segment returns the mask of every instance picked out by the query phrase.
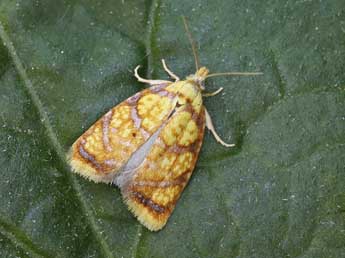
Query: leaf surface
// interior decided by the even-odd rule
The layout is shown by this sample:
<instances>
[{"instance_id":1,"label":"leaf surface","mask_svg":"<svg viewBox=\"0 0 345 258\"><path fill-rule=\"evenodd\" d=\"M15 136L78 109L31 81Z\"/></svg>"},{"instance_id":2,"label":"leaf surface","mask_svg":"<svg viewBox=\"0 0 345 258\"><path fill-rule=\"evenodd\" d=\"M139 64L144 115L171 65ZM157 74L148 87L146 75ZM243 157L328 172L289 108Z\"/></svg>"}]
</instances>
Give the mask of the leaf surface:
<instances>
[{"instance_id":1,"label":"leaf surface","mask_svg":"<svg viewBox=\"0 0 345 258\"><path fill-rule=\"evenodd\" d=\"M325 2L307 1L166 1L17 1L3 0L0 4L0 160L1 167L0 194L0 257L344 257L345 172L345 72L345 4L339 0ZM110 108L146 86L135 81L131 71L138 63L144 67L140 72L148 77L167 79L159 60L164 58L175 73L182 77L195 72L190 48L180 15L188 16L192 33L198 45L201 62L213 72L234 71L262 71L265 75L253 77L222 77L210 79L205 86L209 92L224 86L223 94L204 100L220 135L226 140L236 144L235 148L227 149L216 143L207 131L197 166L191 179L166 227L158 233L147 231L128 211L116 186L95 184L72 174L64 156L74 140Z\"/></svg>"}]
</instances>

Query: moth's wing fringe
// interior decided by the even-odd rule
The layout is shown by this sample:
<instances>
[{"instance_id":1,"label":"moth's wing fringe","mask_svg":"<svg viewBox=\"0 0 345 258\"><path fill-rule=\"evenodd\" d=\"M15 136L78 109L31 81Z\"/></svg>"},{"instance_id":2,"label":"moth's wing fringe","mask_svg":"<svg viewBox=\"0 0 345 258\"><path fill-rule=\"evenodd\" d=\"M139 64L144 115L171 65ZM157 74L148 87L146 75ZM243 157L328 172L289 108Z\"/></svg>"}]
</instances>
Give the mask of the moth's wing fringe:
<instances>
[{"instance_id":1,"label":"moth's wing fringe","mask_svg":"<svg viewBox=\"0 0 345 258\"><path fill-rule=\"evenodd\" d=\"M123 198L123 201L127 204L128 208L135 216L140 222L142 224L151 231L158 231L162 229L165 225L167 221L162 222L153 217L148 210L139 205L134 201L129 198L127 198L125 193L122 194Z\"/></svg>"},{"instance_id":2,"label":"moth's wing fringe","mask_svg":"<svg viewBox=\"0 0 345 258\"><path fill-rule=\"evenodd\" d=\"M77 159L73 159L73 145L68 152L66 156L66 159L71 168L72 172L77 174L89 180L90 181L97 183L104 183L111 184L113 180L109 181L111 180L113 176L107 178L103 175L99 175L95 169L90 166L86 166L81 160Z\"/></svg>"}]
</instances>

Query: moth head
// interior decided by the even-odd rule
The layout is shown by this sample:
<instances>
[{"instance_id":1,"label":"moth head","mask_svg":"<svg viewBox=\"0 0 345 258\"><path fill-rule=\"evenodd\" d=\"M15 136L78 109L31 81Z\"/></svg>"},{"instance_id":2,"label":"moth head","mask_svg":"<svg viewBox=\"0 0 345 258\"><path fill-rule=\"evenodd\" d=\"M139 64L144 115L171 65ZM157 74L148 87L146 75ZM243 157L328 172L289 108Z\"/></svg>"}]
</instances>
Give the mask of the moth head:
<instances>
[{"instance_id":1,"label":"moth head","mask_svg":"<svg viewBox=\"0 0 345 258\"><path fill-rule=\"evenodd\" d=\"M201 90L205 90L204 82L206 78L209 73L209 71L206 67L202 67L198 69L195 74L189 75L187 78L187 80L191 80L192 81L199 86Z\"/></svg>"}]
</instances>

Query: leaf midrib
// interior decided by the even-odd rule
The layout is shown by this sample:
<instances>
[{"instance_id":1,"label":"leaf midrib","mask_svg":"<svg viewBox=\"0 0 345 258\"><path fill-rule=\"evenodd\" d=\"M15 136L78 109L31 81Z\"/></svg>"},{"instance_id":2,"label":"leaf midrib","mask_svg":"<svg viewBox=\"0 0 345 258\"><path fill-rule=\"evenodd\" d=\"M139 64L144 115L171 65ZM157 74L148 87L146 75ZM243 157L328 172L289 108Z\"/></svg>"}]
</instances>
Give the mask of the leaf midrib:
<instances>
[{"instance_id":1,"label":"leaf midrib","mask_svg":"<svg viewBox=\"0 0 345 258\"><path fill-rule=\"evenodd\" d=\"M13 62L14 66L23 82L23 84L29 95L31 99L33 105L36 109L40 118L40 120L44 127L47 133L47 137L56 153L63 165L63 171L71 183L76 195L77 199L79 200L82 211L86 215L85 218L89 224L93 234L98 242L100 242L101 250L106 257L113 257L112 253L106 241L102 238L100 233L101 231L96 224L94 216L87 205L87 203L82 193L81 188L76 178L69 170L65 157L65 152L58 140L51 124L48 116L41 101L38 96L33 86L31 81L27 75L23 65L19 57L16 52L14 45L10 38L7 34L1 21L0 22L0 38L3 42L7 49Z\"/></svg>"}]
</instances>

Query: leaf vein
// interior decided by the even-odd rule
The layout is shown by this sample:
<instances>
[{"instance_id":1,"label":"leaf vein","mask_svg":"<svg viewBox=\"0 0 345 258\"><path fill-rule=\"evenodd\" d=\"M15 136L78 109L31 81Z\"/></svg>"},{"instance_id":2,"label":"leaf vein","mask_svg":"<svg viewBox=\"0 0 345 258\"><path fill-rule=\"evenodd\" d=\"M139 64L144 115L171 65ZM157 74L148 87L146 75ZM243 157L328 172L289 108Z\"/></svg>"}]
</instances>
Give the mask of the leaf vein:
<instances>
[{"instance_id":1,"label":"leaf vein","mask_svg":"<svg viewBox=\"0 0 345 258\"><path fill-rule=\"evenodd\" d=\"M155 29L157 21L158 15L158 11L161 3L160 0L152 0L148 16L147 28L147 32L146 49L147 55L146 53L147 61L147 74L148 78L151 78L151 74L153 63L152 51L154 38L155 34ZM132 257L138 257L138 252L139 244L142 238L143 232L143 226L139 223L137 232L137 236L134 242L133 247Z\"/></svg>"},{"instance_id":2,"label":"leaf vein","mask_svg":"<svg viewBox=\"0 0 345 258\"><path fill-rule=\"evenodd\" d=\"M29 256L34 257L53 257L53 256L47 253L31 241L28 236L17 227L7 222L2 218L0 216L0 231L3 235L5 237L10 241L16 246L19 247L26 252Z\"/></svg>"}]
</instances>

